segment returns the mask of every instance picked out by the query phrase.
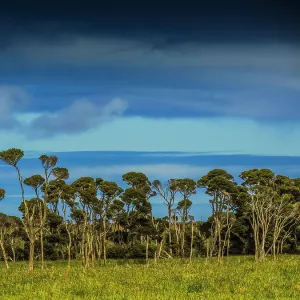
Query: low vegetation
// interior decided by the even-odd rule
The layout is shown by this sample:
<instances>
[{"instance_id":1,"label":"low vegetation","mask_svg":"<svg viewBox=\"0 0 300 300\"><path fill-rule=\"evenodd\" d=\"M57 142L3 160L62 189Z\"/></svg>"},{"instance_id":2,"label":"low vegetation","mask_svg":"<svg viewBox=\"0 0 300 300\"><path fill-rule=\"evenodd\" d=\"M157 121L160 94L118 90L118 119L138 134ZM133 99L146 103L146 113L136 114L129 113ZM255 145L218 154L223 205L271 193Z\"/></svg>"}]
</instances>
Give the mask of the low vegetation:
<instances>
[{"instance_id":1,"label":"low vegetation","mask_svg":"<svg viewBox=\"0 0 300 300\"><path fill-rule=\"evenodd\" d=\"M280 256L275 260L268 258L262 263L255 262L252 257L246 256L225 258L223 263L219 264L214 258L208 262L204 259L193 259L192 263L178 259L165 259L158 265L154 265L151 261L148 267L135 261L116 261L108 260L107 266L86 269L82 267L80 262L72 261L72 267L68 268L66 262L46 262L43 271L38 264L34 271L29 273L26 264L19 262L12 265L9 271L2 268L0 272L0 299L10 300L25 299L37 300L48 299L86 299L90 300L109 299L119 300L124 299L168 299L172 300L193 299L202 300L229 299L300 299L300 262L299 257L290 255Z\"/></svg>"}]
</instances>

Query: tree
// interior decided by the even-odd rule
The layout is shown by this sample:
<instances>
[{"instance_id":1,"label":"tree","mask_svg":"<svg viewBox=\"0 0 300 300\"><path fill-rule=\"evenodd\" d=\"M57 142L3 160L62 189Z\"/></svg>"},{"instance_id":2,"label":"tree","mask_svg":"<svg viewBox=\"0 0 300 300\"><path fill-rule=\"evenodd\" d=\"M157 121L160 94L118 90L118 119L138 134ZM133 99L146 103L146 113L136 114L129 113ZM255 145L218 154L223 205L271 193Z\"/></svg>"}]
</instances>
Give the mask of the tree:
<instances>
[{"instance_id":1,"label":"tree","mask_svg":"<svg viewBox=\"0 0 300 300\"><path fill-rule=\"evenodd\" d=\"M23 180L21 174L18 164L21 159L23 158L24 154L23 150L15 148L11 148L7 150L5 150L0 152L0 160L9 165L13 167L17 172L19 184L20 184L22 201L24 208L24 214L23 223L24 227L29 239L30 243L29 266L29 270L33 272L34 264L34 235L31 231L32 226L28 225L32 222L32 219L29 213L29 209L27 205L27 203L25 199L25 193L23 184Z\"/></svg>"},{"instance_id":2,"label":"tree","mask_svg":"<svg viewBox=\"0 0 300 300\"><path fill-rule=\"evenodd\" d=\"M112 211L112 206L115 200L120 196L123 191L123 189L118 186L115 182L105 181L99 180L99 178L96 182L98 190L100 193L100 201L98 207L102 212L103 237L103 243L102 241L103 251L103 259L104 265L106 265L107 259L106 241L108 229L107 228L107 223L108 219L111 215Z\"/></svg>"},{"instance_id":3,"label":"tree","mask_svg":"<svg viewBox=\"0 0 300 300\"><path fill-rule=\"evenodd\" d=\"M44 216L43 202L41 201L36 201L32 203L36 203L37 207L35 209L34 207L32 218L36 217L35 216L35 210L39 214L40 226L39 224L41 251L41 263L42 269L44 266L44 257L43 238L44 224L43 219L44 221ZM40 189L43 184L45 183L45 179L40 175L36 174L37 175L32 175L31 177L27 178L24 180L24 184L31 187L34 191L36 195L36 198L41 200L39 194ZM32 232L36 230L32 228ZM29 227L32 224L28 224ZM33 220L30 222L33 223ZM35 241L35 238L32 239Z\"/></svg>"},{"instance_id":4,"label":"tree","mask_svg":"<svg viewBox=\"0 0 300 300\"><path fill-rule=\"evenodd\" d=\"M171 256L172 254L172 234L171 230L172 218L172 212L175 201L176 189L175 183L173 179L169 179L164 185L158 180L154 180L152 183L152 187L156 192L159 195L163 198L164 202L167 207L168 213L168 228L169 250Z\"/></svg>"},{"instance_id":5,"label":"tree","mask_svg":"<svg viewBox=\"0 0 300 300\"><path fill-rule=\"evenodd\" d=\"M71 186L76 192L75 199L79 199L74 206L72 214L73 216L77 216L77 225L79 226L81 233L81 246L80 250L82 259L82 264L86 267L90 267L90 262L94 265L94 246L93 248L95 230L94 226L95 214L95 209L94 209L97 204L97 188L95 180L91 177L81 177L72 183Z\"/></svg>"},{"instance_id":6,"label":"tree","mask_svg":"<svg viewBox=\"0 0 300 300\"><path fill-rule=\"evenodd\" d=\"M56 166L58 161L58 157L56 156L50 156L43 154L45 155L41 155L39 159L40 159L42 166L44 170L44 177L45 175L43 189L44 193L43 206L43 210L41 210L40 220L41 220L40 240L41 246L41 261L42 269L44 266L44 247L43 245L45 225L47 216L48 191L48 187L50 178L52 175L58 180L65 180L69 178L69 173L67 169L66 168L54 167ZM54 208L57 209L57 206Z\"/></svg>"},{"instance_id":7,"label":"tree","mask_svg":"<svg viewBox=\"0 0 300 300\"><path fill-rule=\"evenodd\" d=\"M248 216L253 232L255 248L255 258L258 262L264 260L266 255L266 249L265 249L267 237L270 231L274 215L274 203L277 196L275 188L275 175L270 169L252 169L241 173L240 178L244 180L242 185L245 189L239 195L240 201L243 200L245 212Z\"/></svg>"},{"instance_id":8,"label":"tree","mask_svg":"<svg viewBox=\"0 0 300 300\"><path fill-rule=\"evenodd\" d=\"M277 175L274 182L276 194L273 205L273 219L272 223L273 231L273 240L271 246L267 252L272 251L274 258L275 258L279 248L279 238L285 227L293 227L297 221L299 221L300 214L300 209L299 202L296 202L297 197L299 200L300 191L299 187L295 185L295 182L287 176Z\"/></svg>"},{"instance_id":9,"label":"tree","mask_svg":"<svg viewBox=\"0 0 300 300\"><path fill-rule=\"evenodd\" d=\"M55 209L52 213L56 215L59 214L59 210L57 210L58 203L61 202L61 208L63 215L63 226L67 233L68 237L67 251L68 253L68 266L70 269L71 263L71 259L72 237L72 231L73 225L69 215L68 216L68 211L74 210L76 204L75 199L76 190L70 185L66 184L65 180L60 179L56 179L49 181L47 189L48 201L49 204L54 204Z\"/></svg>"},{"instance_id":10,"label":"tree","mask_svg":"<svg viewBox=\"0 0 300 300\"><path fill-rule=\"evenodd\" d=\"M230 232L232 227L232 223L235 219L232 213L231 213L234 209L232 198L236 190L236 183L235 183L232 175L228 174L225 170L219 169L214 169L209 172L204 176L197 182L198 186L206 189L206 194L212 197L210 203L212 210L212 225L211 230L213 237L212 236L211 254L216 249L219 263L223 259L225 246L227 246L227 254L229 250ZM225 229L225 234L222 235Z\"/></svg>"},{"instance_id":11,"label":"tree","mask_svg":"<svg viewBox=\"0 0 300 300\"><path fill-rule=\"evenodd\" d=\"M149 200L156 195L156 192L151 189L151 183L146 175L142 173L138 172L128 172L122 176L124 181L132 187L126 189L122 195L121 199L124 203L126 208L127 216L127 230L131 230L131 235L135 237L136 240L140 235L141 241L145 240L146 244L146 264L149 264L148 250L150 238L151 235L155 234L155 220L152 214L152 209L151 204ZM134 241L132 238L131 240L132 244Z\"/></svg>"},{"instance_id":12,"label":"tree","mask_svg":"<svg viewBox=\"0 0 300 300\"><path fill-rule=\"evenodd\" d=\"M181 238L181 257L183 258L185 255L184 249L185 243L185 230L187 218L187 213L189 206L190 204L191 206L191 200L190 202L189 197L196 193L197 184L194 180L187 178L183 178L185 179L173 179L172 183L174 190L178 192L183 196L183 200L181 202L180 206L184 214L184 218L182 219Z\"/></svg>"}]
</instances>

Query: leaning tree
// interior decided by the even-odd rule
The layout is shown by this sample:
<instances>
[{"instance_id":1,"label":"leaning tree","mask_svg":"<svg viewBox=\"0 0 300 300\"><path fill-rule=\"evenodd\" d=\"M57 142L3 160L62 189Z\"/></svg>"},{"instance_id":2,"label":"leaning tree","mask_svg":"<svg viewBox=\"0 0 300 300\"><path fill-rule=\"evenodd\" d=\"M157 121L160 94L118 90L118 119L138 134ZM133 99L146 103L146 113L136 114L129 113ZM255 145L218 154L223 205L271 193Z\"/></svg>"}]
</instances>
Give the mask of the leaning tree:
<instances>
[{"instance_id":1,"label":"leaning tree","mask_svg":"<svg viewBox=\"0 0 300 300\"><path fill-rule=\"evenodd\" d=\"M33 272L34 262L34 255L35 233L32 225L33 221L33 217L29 210L28 203L25 199L25 194L22 176L20 170L18 163L20 162L24 155L24 151L20 149L15 148L11 148L0 152L0 160L7 164L11 166L16 170L21 191L21 195L23 207L24 212L22 222L27 235L29 240L29 270Z\"/></svg>"}]
</instances>

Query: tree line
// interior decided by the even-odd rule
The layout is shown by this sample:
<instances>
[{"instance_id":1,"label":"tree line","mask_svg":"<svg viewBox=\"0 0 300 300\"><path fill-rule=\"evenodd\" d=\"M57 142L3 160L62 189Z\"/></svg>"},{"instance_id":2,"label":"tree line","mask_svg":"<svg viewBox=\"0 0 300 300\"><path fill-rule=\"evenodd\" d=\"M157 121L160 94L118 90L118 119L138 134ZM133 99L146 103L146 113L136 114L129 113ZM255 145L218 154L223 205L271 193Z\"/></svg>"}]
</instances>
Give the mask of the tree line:
<instances>
[{"instance_id":1,"label":"tree line","mask_svg":"<svg viewBox=\"0 0 300 300\"><path fill-rule=\"evenodd\" d=\"M256 261L263 261L269 253L275 257L280 253L297 253L300 249L299 241L300 217L300 179L276 174L268 169L253 169L242 172L239 176L241 183L237 183L232 175L221 169L213 169L197 181L190 178L172 178L163 183L159 180L150 181L145 174L133 171L123 174L122 178L128 187L123 190L117 183L100 178L81 177L68 184L69 174L68 169L58 166L58 156L40 155L41 173L23 179L19 164L25 153L20 149L13 148L0 152L0 160L15 169L21 192L21 202L18 209L23 214L21 218L0 213L0 249L5 266L9 268L10 261L28 260L29 270L33 270L37 260L43 269L46 260L66 260L69 267L72 259L80 259L84 267L92 267L100 264L105 265L108 258L139 258L149 264L151 259L156 264L163 258L170 259L174 257L191 260L195 257L204 256L208 259L215 256L220 263L228 255L253 254ZM199 189L204 191L210 198L211 215L207 221L197 221L191 214L192 201L190 199ZM162 218L155 217L152 212L151 197L160 196L166 206L166 216ZM26 200L25 189L31 189L36 197ZM5 199L5 186L0 191L0 200Z\"/></svg>"}]
</instances>

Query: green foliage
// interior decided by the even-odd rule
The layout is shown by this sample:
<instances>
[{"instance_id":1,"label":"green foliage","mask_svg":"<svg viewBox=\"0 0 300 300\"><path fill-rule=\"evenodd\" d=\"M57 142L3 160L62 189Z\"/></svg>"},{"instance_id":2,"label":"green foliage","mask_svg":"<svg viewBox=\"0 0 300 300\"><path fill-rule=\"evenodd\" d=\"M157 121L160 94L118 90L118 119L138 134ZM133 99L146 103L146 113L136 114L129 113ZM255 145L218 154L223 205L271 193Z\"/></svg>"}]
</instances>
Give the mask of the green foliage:
<instances>
[{"instance_id":1,"label":"green foliage","mask_svg":"<svg viewBox=\"0 0 300 300\"><path fill-rule=\"evenodd\" d=\"M128 172L122 176L123 180L129 185L130 185L134 188L144 187L142 186L147 185L149 184L149 182L148 178L145 174L138 172Z\"/></svg>"},{"instance_id":2,"label":"green foliage","mask_svg":"<svg viewBox=\"0 0 300 300\"><path fill-rule=\"evenodd\" d=\"M214 169L200 179L197 183L198 187L205 187L206 189L206 193L211 196L212 196L216 193L224 193L222 192L234 193L235 191L236 184L232 175L228 174L225 170L219 169Z\"/></svg>"},{"instance_id":3,"label":"green foliage","mask_svg":"<svg viewBox=\"0 0 300 300\"><path fill-rule=\"evenodd\" d=\"M45 183L45 179L40 175L36 174L38 175L32 175L31 177L27 178L24 180L24 184L31 187L35 192L37 197L38 197L38 189Z\"/></svg>"},{"instance_id":4,"label":"green foliage","mask_svg":"<svg viewBox=\"0 0 300 300\"><path fill-rule=\"evenodd\" d=\"M41 155L40 158L39 158L45 170L48 170L52 168L56 165L58 161L58 157L56 156Z\"/></svg>"},{"instance_id":5,"label":"green foliage","mask_svg":"<svg viewBox=\"0 0 300 300\"><path fill-rule=\"evenodd\" d=\"M4 199L5 195L5 190L0 188L0 201Z\"/></svg>"},{"instance_id":6,"label":"green foliage","mask_svg":"<svg viewBox=\"0 0 300 300\"><path fill-rule=\"evenodd\" d=\"M60 167L57 167L52 169L52 173L57 180L67 180L69 177L69 173L68 169Z\"/></svg>"},{"instance_id":7,"label":"green foliage","mask_svg":"<svg viewBox=\"0 0 300 300\"><path fill-rule=\"evenodd\" d=\"M193 179L187 178L183 178L185 179L172 179L172 188L177 191L181 193L185 199L196 193L197 184L196 183Z\"/></svg>"},{"instance_id":8,"label":"green foliage","mask_svg":"<svg viewBox=\"0 0 300 300\"><path fill-rule=\"evenodd\" d=\"M10 149L3 151L0 152L0 160L1 160L5 163L10 165L16 167L18 163L24 155L24 151L16 148L10 148Z\"/></svg>"}]
</instances>

